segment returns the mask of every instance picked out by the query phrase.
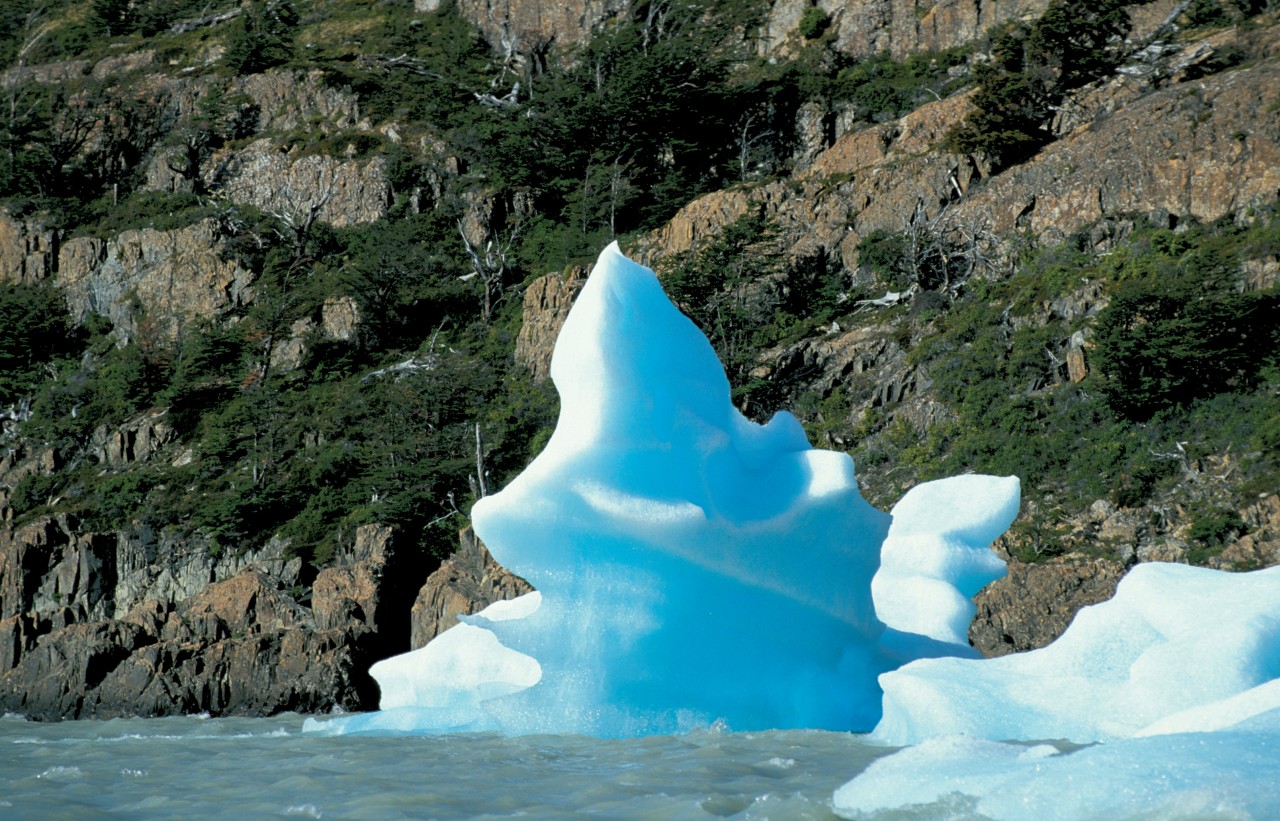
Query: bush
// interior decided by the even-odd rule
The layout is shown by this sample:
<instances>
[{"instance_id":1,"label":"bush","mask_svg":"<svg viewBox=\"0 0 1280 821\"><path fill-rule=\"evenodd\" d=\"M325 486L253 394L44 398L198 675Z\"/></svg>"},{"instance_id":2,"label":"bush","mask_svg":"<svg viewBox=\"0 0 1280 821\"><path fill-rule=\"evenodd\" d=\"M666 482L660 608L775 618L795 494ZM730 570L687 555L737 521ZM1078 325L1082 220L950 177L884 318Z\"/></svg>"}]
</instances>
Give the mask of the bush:
<instances>
[{"instance_id":1,"label":"bush","mask_svg":"<svg viewBox=\"0 0 1280 821\"><path fill-rule=\"evenodd\" d=\"M803 13L798 25L798 32L805 39L810 40L815 39L822 35L830 24L830 18L822 8L817 6L808 6Z\"/></svg>"},{"instance_id":2,"label":"bush","mask_svg":"<svg viewBox=\"0 0 1280 821\"><path fill-rule=\"evenodd\" d=\"M1143 420L1160 410L1230 390L1245 389L1255 382L1259 366L1275 357L1276 300L1271 297L1237 293L1193 275L1179 281L1147 280L1121 286L1111 304L1098 315L1096 326L1096 363L1106 378L1105 390L1110 406L1131 419Z\"/></svg>"},{"instance_id":3,"label":"bush","mask_svg":"<svg viewBox=\"0 0 1280 821\"><path fill-rule=\"evenodd\" d=\"M56 358L76 354L83 343L83 334L74 330L64 298L56 288L47 284L7 284L0 284L0 405L8 405L33 392L41 380L46 377L45 366Z\"/></svg>"},{"instance_id":4,"label":"bush","mask_svg":"<svg viewBox=\"0 0 1280 821\"><path fill-rule=\"evenodd\" d=\"M300 19L289 0L257 0L245 8L245 13L241 15L223 58L224 64L237 74L259 73L292 60L294 30Z\"/></svg>"},{"instance_id":5,"label":"bush","mask_svg":"<svg viewBox=\"0 0 1280 821\"><path fill-rule=\"evenodd\" d=\"M1188 537L1204 546L1213 547L1222 547L1231 539L1247 532L1247 526L1235 511L1224 508L1216 507L1201 512L1194 517L1187 532Z\"/></svg>"}]
</instances>

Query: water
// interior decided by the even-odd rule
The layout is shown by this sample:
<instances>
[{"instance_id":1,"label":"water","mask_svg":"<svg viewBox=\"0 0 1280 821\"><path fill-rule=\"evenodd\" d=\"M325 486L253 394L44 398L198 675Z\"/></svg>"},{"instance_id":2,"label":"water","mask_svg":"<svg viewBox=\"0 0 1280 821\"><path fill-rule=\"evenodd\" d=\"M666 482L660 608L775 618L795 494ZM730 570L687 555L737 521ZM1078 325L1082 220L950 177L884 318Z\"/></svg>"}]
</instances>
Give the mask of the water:
<instances>
[{"instance_id":1,"label":"water","mask_svg":"<svg viewBox=\"0 0 1280 821\"><path fill-rule=\"evenodd\" d=\"M0 819L79 819L115 815L133 818L173 818L548 819L582 815L611 819L832 819L832 791L890 749L871 746L855 735L813 731L774 731L758 733L701 732L673 737L607 740L568 735L515 737L490 735L367 737L303 735L301 715L285 715L268 719L186 717L38 723L11 716L0 719Z\"/></svg>"}]
</instances>

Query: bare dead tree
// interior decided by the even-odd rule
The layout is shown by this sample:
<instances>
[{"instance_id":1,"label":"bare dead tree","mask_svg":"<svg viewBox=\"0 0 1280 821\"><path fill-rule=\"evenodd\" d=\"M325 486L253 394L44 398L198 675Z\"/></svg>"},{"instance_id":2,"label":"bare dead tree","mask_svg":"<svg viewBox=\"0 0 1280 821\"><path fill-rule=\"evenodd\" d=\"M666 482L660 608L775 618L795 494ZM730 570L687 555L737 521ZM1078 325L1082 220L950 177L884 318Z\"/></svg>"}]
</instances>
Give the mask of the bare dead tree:
<instances>
[{"instance_id":1,"label":"bare dead tree","mask_svg":"<svg viewBox=\"0 0 1280 821\"><path fill-rule=\"evenodd\" d=\"M478 278L482 289L482 319L486 322L491 321L494 311L505 295L505 275L509 259L520 233L520 227L518 223L485 243L483 251L476 248L467 236L463 223L460 219L457 224L459 233L471 262L473 273L463 278Z\"/></svg>"},{"instance_id":2,"label":"bare dead tree","mask_svg":"<svg viewBox=\"0 0 1280 821\"><path fill-rule=\"evenodd\" d=\"M742 122L738 135L738 160L740 175L740 180L745 181L747 177L748 166L752 152L759 143L774 135L774 131L767 129L752 134L752 128L756 121L756 113L752 112Z\"/></svg>"},{"instance_id":3,"label":"bare dead tree","mask_svg":"<svg viewBox=\"0 0 1280 821\"><path fill-rule=\"evenodd\" d=\"M320 172L318 186L314 195L303 196L287 180L275 189L268 198L268 202L280 203L276 206L263 208L264 212L278 220L285 227L277 232L278 236L290 246L293 261L290 267L290 276L308 261L306 246L325 206L333 196L337 175L335 169L326 165Z\"/></svg>"},{"instance_id":4,"label":"bare dead tree","mask_svg":"<svg viewBox=\"0 0 1280 821\"><path fill-rule=\"evenodd\" d=\"M613 158L610 180L609 205L609 224L611 237L616 237L616 216L624 194L632 187L626 173L630 167L630 160L623 162L622 155L618 155Z\"/></svg>"},{"instance_id":5,"label":"bare dead tree","mask_svg":"<svg viewBox=\"0 0 1280 821\"><path fill-rule=\"evenodd\" d=\"M469 477L472 492L478 500L488 495L488 471L484 460L485 456L480 423L474 423L476 471L474 475Z\"/></svg>"}]
</instances>

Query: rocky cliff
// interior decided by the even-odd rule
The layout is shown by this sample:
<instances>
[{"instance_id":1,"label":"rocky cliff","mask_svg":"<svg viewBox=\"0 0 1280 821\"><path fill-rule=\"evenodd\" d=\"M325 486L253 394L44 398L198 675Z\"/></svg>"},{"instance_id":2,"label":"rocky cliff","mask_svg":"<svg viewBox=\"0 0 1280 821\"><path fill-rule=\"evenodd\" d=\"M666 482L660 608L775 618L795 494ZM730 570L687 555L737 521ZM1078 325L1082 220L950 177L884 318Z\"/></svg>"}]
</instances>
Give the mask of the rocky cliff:
<instances>
[{"instance_id":1,"label":"rocky cliff","mask_svg":"<svg viewBox=\"0 0 1280 821\"><path fill-rule=\"evenodd\" d=\"M80 718L183 713L240 714L369 709L377 705L377 690L366 671L374 661L419 645L491 601L525 593L529 586L498 568L468 530L462 533L460 552L427 579L422 563L396 546L393 532L373 525L360 528L345 554L308 581L301 559L283 557L286 545L272 542L259 551L211 559L207 546L141 530L105 535L79 532L75 522L63 518L0 531L0 708L36 718Z\"/></svg>"}]
</instances>

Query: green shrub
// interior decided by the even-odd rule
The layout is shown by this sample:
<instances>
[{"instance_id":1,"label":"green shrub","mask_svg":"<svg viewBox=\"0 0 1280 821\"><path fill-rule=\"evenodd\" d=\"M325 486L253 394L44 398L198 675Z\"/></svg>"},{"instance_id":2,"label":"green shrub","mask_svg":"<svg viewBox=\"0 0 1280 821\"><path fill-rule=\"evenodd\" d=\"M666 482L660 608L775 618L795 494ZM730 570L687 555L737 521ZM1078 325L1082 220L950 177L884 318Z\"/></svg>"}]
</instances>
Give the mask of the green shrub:
<instances>
[{"instance_id":1,"label":"green shrub","mask_svg":"<svg viewBox=\"0 0 1280 821\"><path fill-rule=\"evenodd\" d=\"M222 60L225 65L237 74L247 74L258 73L292 60L294 31L300 18L289 0L253 0L239 18Z\"/></svg>"},{"instance_id":2,"label":"green shrub","mask_svg":"<svg viewBox=\"0 0 1280 821\"><path fill-rule=\"evenodd\" d=\"M822 8L817 6L809 6L803 11L797 30L802 37L807 40L815 39L823 34L829 25L831 19Z\"/></svg>"},{"instance_id":3,"label":"green shrub","mask_svg":"<svg viewBox=\"0 0 1280 821\"><path fill-rule=\"evenodd\" d=\"M1188 537L1204 546L1211 547L1222 547L1231 539L1247 532L1247 526L1235 511L1225 508L1215 507L1201 512L1194 516L1187 532Z\"/></svg>"}]
</instances>

